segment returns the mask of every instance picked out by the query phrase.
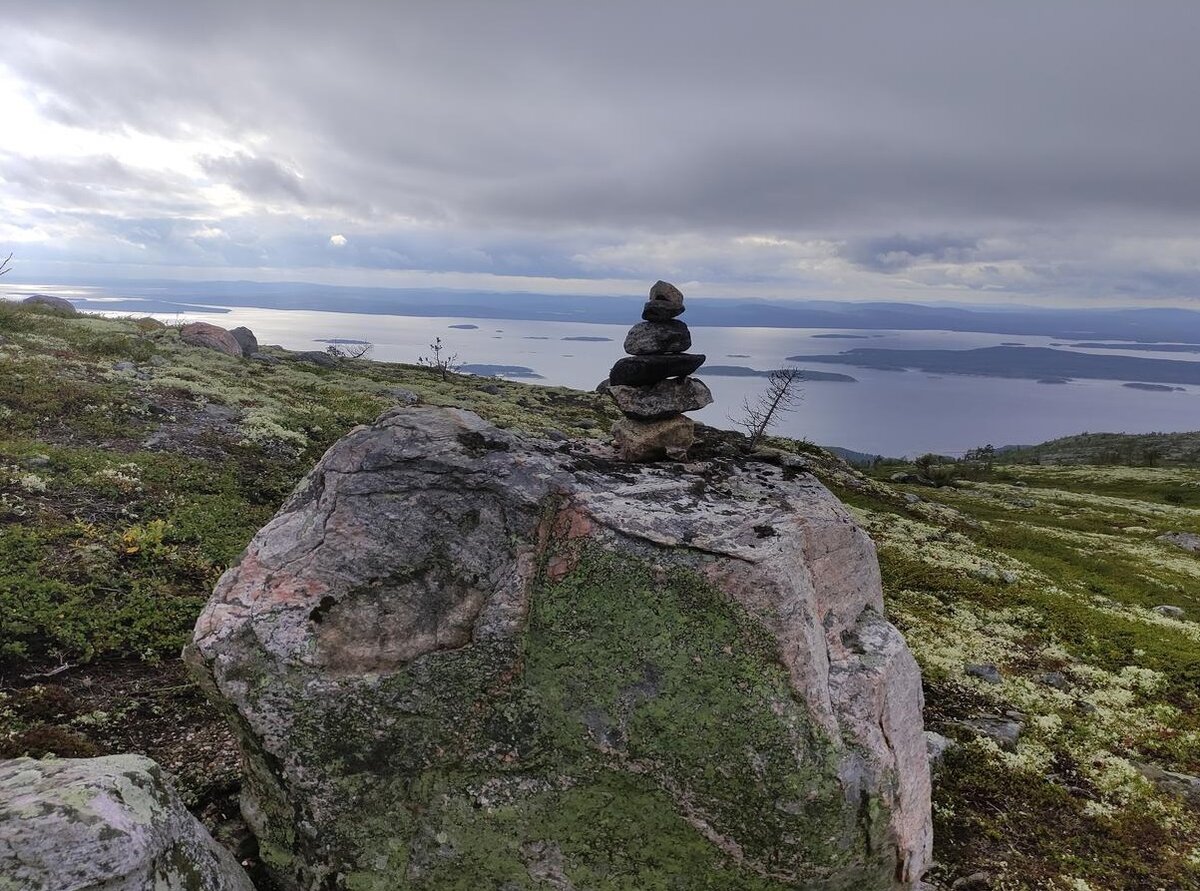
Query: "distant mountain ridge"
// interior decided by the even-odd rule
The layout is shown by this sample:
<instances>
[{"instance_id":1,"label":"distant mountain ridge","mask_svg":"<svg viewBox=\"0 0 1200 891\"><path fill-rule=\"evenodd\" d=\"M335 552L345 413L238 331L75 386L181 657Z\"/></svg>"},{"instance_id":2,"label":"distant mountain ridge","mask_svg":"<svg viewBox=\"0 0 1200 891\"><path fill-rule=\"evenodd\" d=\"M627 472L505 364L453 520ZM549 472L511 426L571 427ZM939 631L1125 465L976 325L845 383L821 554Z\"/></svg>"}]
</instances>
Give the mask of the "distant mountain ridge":
<instances>
[{"instance_id":1,"label":"distant mountain ridge","mask_svg":"<svg viewBox=\"0 0 1200 891\"><path fill-rule=\"evenodd\" d=\"M318 285L305 283L187 282L164 280L64 281L65 285L94 286L118 300L73 300L83 310L202 312L204 307L246 307L442 317L539 320L623 324L640 309L642 297L555 295L439 289L399 289ZM1200 311L1171 308L1119 309L1043 309L1028 307L998 308L880 302L844 302L824 300L780 301L700 297L689 302L689 324L694 326L914 330L938 330L1015 335L1043 335L1069 340L1113 340L1200 344Z\"/></svg>"}]
</instances>

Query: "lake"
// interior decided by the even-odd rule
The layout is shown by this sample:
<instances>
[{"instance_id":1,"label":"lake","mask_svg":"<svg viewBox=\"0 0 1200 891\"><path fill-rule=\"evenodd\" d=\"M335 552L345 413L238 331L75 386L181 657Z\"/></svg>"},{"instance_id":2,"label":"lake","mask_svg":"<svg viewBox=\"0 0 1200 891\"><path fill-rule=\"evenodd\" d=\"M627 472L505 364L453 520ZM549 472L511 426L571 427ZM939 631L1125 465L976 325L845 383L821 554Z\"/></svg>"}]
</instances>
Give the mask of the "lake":
<instances>
[{"instance_id":1,"label":"lake","mask_svg":"<svg viewBox=\"0 0 1200 891\"><path fill-rule=\"evenodd\" d=\"M892 456L930 452L955 455L978 445L1030 444L1082 432L1144 432L1200 429L1200 386L1167 393L1131 389L1116 381L1078 380L1063 384L1043 384L1028 380L857 368L844 365L812 364L813 370L851 374L858 382L807 382L801 407L781 420L775 432L821 444ZM526 366L542 377L537 382L591 390L605 377L611 364L623 355L622 344L628 326L540 321L419 317L298 310L235 308L226 313L158 315L165 321L207 321L231 328L242 324L254 330L260 342L295 349L322 349L321 339L365 340L374 344L373 359L409 362L429 353L429 343L437 336L463 363ZM963 349L1016 343L1042 347L1062 343L1053 338L935 331L841 331L826 329L719 328L693 327L693 351L707 353L709 363L768 369L784 365L786 356L828 354L859 347L906 349ZM729 427L744 399L762 390L764 379L706 376L702 368L698 374L712 389L716 403L692 416L710 425ZM1163 352L1161 357L1198 360L1200 356ZM1128 354L1150 357L1161 354L1140 350Z\"/></svg>"}]
</instances>

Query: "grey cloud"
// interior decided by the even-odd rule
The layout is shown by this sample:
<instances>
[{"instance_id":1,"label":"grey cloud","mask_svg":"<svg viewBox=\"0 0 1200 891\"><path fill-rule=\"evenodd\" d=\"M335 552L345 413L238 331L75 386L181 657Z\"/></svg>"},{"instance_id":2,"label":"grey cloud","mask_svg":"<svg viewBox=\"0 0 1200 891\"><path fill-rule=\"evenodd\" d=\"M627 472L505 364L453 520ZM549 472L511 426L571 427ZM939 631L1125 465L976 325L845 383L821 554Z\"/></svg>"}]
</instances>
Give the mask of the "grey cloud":
<instances>
[{"instance_id":1,"label":"grey cloud","mask_svg":"<svg viewBox=\"0 0 1200 891\"><path fill-rule=\"evenodd\" d=\"M173 4L111 0L105 3L9 3L17 32L3 63L41 97L44 113L75 126L113 132L129 127L169 137L204 131L245 148L202 161L205 174L262 203L300 205L309 221L280 232L262 217L230 228L230 242L283 264L298 246L343 226L358 233L331 263L442 265L437 268L560 275L642 274L655 258L606 266L572 259L623 241L676 236L698 242L747 234L830 240L846 266L882 282L931 264L953 279L953 268L992 263L993 280L1051 295L1100 288L1149 295L1196 290L1200 269L1155 269L1153 258L1106 259L1112 239L1134 233L1167 239L1188 235L1200 210L1200 117L1190 113L1200 62L1193 45L1200 9L1188 4L1139 5L1119 2L835 4L631 3L414 4L282 2ZM60 200L100 214L122 199L190 219L204 216L185 184L163 181L159 198L129 170L97 168L40 175ZM680 262L714 280L777 276L700 254ZM271 250L253 240L254 223L266 228Z\"/></svg>"},{"instance_id":2,"label":"grey cloud","mask_svg":"<svg viewBox=\"0 0 1200 891\"><path fill-rule=\"evenodd\" d=\"M201 167L209 176L229 184L248 196L274 200L281 198L290 199L302 204L308 203L308 196L300 176L276 160L240 153L229 157L207 157L200 161Z\"/></svg>"}]
</instances>

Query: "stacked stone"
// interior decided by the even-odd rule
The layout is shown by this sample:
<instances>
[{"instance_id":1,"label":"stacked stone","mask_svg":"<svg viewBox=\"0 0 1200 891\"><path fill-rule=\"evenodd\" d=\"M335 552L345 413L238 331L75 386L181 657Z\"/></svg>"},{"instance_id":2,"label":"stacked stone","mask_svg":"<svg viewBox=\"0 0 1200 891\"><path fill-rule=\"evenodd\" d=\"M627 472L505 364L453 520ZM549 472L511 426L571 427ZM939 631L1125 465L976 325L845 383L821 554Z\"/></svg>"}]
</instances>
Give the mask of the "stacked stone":
<instances>
[{"instance_id":1,"label":"stacked stone","mask_svg":"<svg viewBox=\"0 0 1200 891\"><path fill-rule=\"evenodd\" d=\"M712 403L712 394L703 382L689 376L704 363L706 355L687 353L692 343L687 324L676 318L684 312L684 295L673 285L659 280L651 289L642 314L643 321L630 328L623 347L629 355L616 362L603 386L626 417L614 425L612 432L622 459L630 461L653 461L665 458L683 459L694 440L694 423L682 413L697 410Z\"/></svg>"}]
</instances>

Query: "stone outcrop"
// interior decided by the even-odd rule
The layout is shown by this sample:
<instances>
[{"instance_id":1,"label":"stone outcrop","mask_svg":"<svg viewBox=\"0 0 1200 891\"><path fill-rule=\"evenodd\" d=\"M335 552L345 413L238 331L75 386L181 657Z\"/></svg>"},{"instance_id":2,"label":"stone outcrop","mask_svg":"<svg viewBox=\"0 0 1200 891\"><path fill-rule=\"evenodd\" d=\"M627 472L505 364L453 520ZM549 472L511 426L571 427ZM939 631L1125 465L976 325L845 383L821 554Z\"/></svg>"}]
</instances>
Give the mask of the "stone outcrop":
<instances>
[{"instance_id":1,"label":"stone outcrop","mask_svg":"<svg viewBox=\"0 0 1200 891\"><path fill-rule=\"evenodd\" d=\"M194 322L182 326L180 330L180 339L187 344L220 352L233 357L243 357L243 350L241 345L231 332L213 324L202 322Z\"/></svg>"},{"instance_id":2,"label":"stone outcrop","mask_svg":"<svg viewBox=\"0 0 1200 891\"><path fill-rule=\"evenodd\" d=\"M231 330L230 333L238 343L241 349L243 356L248 358L259 352L259 345L256 337L250 329L244 326L240 326Z\"/></svg>"},{"instance_id":3,"label":"stone outcrop","mask_svg":"<svg viewBox=\"0 0 1200 891\"><path fill-rule=\"evenodd\" d=\"M1200 534L1189 532L1170 532L1157 536L1157 540L1166 543L1171 544L1183 550L1195 553L1200 553Z\"/></svg>"},{"instance_id":4,"label":"stone outcrop","mask_svg":"<svg viewBox=\"0 0 1200 891\"><path fill-rule=\"evenodd\" d=\"M46 310L50 310L58 314L70 316L76 316L80 313L72 303L64 298L52 295L35 294L23 299L22 304Z\"/></svg>"},{"instance_id":5,"label":"stone outcrop","mask_svg":"<svg viewBox=\"0 0 1200 891\"><path fill-rule=\"evenodd\" d=\"M885 618L873 544L826 489L797 468L719 457L682 466L616 463L596 441L550 442L495 428L467 411L419 405L395 408L337 442L220 581L184 657L236 727L247 765L242 811L260 841L260 855L284 889L368 889L670 887L888 889L917 881L931 854L930 791L919 672L899 633Z\"/></svg>"},{"instance_id":6,"label":"stone outcrop","mask_svg":"<svg viewBox=\"0 0 1200 891\"><path fill-rule=\"evenodd\" d=\"M201 824L184 807L157 764L141 756L125 755L87 759L37 760L28 758L0 761L0 888L32 891L254 891L249 878L230 853L215 842Z\"/></svg>"},{"instance_id":7,"label":"stone outcrop","mask_svg":"<svg viewBox=\"0 0 1200 891\"><path fill-rule=\"evenodd\" d=\"M619 453L625 461L644 462L666 458L683 459L694 440L694 423L682 414L712 403L711 391L700 381L687 377L704 364L705 355L686 353L692 342L688 326L676 318L685 311L683 294L673 285L659 280L652 286L643 311L643 321L630 328L623 346L628 356L617 361L597 390L610 394L626 417L613 426L612 434Z\"/></svg>"}]
</instances>

